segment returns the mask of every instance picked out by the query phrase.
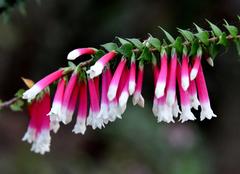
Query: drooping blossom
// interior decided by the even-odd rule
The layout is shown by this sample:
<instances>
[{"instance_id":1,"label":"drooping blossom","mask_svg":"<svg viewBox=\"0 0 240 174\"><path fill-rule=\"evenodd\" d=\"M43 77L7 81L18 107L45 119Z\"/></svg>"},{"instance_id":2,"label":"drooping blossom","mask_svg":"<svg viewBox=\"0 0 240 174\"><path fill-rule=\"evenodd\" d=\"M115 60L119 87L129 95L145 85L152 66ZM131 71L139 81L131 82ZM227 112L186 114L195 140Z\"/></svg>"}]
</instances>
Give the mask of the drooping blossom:
<instances>
[{"instance_id":1,"label":"drooping blossom","mask_svg":"<svg viewBox=\"0 0 240 174\"><path fill-rule=\"evenodd\" d=\"M200 101L199 103L198 96L196 87L196 83L195 80L191 80L193 81L190 81L190 85L188 89L188 92L190 96L191 106L191 108L194 108L195 110L199 110L198 109L200 105ZM191 68L191 66L189 66L189 71Z\"/></svg>"},{"instance_id":2,"label":"drooping blossom","mask_svg":"<svg viewBox=\"0 0 240 174\"><path fill-rule=\"evenodd\" d=\"M60 126L59 123L61 120L61 115L63 99L65 88L66 83L66 79L64 78L62 78L58 83L57 88L55 93L54 98L52 105L51 111L47 114L50 116L50 126L51 130L52 130L56 133L58 130Z\"/></svg>"},{"instance_id":3,"label":"drooping blossom","mask_svg":"<svg viewBox=\"0 0 240 174\"><path fill-rule=\"evenodd\" d=\"M86 130L86 123L88 108L88 104L87 87L87 83L85 79L81 80L80 82L79 99L79 103L77 117L76 123L74 127L73 132L77 134L79 133L84 134Z\"/></svg>"},{"instance_id":4,"label":"drooping blossom","mask_svg":"<svg viewBox=\"0 0 240 174\"><path fill-rule=\"evenodd\" d=\"M96 87L93 79L89 78L88 79L88 83L90 99L90 105L89 114L87 118L87 125L93 126L91 127L94 129L98 128L100 129L104 126L102 120L103 119L100 119L98 115L100 114L99 98L97 94Z\"/></svg>"},{"instance_id":5,"label":"drooping blossom","mask_svg":"<svg viewBox=\"0 0 240 174\"><path fill-rule=\"evenodd\" d=\"M180 116L180 120L182 123L189 120L194 120L196 119L192 112L191 111L191 105L189 93L183 89L182 82L183 79L181 75L182 69L183 68L187 68L185 67L181 67L181 66L178 62L177 69L177 75L178 87L180 95L181 107L182 112Z\"/></svg>"},{"instance_id":6,"label":"drooping blossom","mask_svg":"<svg viewBox=\"0 0 240 174\"><path fill-rule=\"evenodd\" d=\"M118 88L122 73L124 69L126 63L126 59L124 58L123 58L118 65L116 70L111 80L111 83L110 83L107 95L109 100L112 101L116 96Z\"/></svg>"},{"instance_id":7,"label":"drooping blossom","mask_svg":"<svg viewBox=\"0 0 240 174\"><path fill-rule=\"evenodd\" d=\"M84 55L90 55L95 54L97 50L94 48L77 48L79 49L75 49L70 52L67 57L68 60L74 60L78 57Z\"/></svg>"},{"instance_id":8,"label":"drooping blossom","mask_svg":"<svg viewBox=\"0 0 240 174\"><path fill-rule=\"evenodd\" d=\"M155 90L155 96L158 98L162 97L164 94L165 89L167 80L168 65L167 54L165 50L166 49L162 49L161 53L161 57L160 61L161 63L160 71L157 79Z\"/></svg>"},{"instance_id":9,"label":"drooping blossom","mask_svg":"<svg viewBox=\"0 0 240 174\"><path fill-rule=\"evenodd\" d=\"M176 96L176 77L177 61L177 56L175 48L173 48L172 51L171 59L170 64L169 74L167 86L167 90L166 93L167 91L166 100L168 105L171 106L174 104Z\"/></svg>"},{"instance_id":10,"label":"drooping blossom","mask_svg":"<svg viewBox=\"0 0 240 174\"><path fill-rule=\"evenodd\" d=\"M134 52L131 58L130 72L129 77L129 83L128 88L130 96L131 95L135 92L136 84L136 64L135 55Z\"/></svg>"},{"instance_id":11,"label":"drooping blossom","mask_svg":"<svg viewBox=\"0 0 240 174\"><path fill-rule=\"evenodd\" d=\"M23 93L23 97L21 98L26 99L29 101L30 101L35 98L37 94L38 94L49 85L54 82L54 81L58 79L64 74L64 70L63 69L59 69L61 70L58 70L48 75L36 83L29 89Z\"/></svg>"},{"instance_id":12,"label":"drooping blossom","mask_svg":"<svg viewBox=\"0 0 240 174\"><path fill-rule=\"evenodd\" d=\"M79 87L79 83L77 81L76 85L75 85L71 95L70 100L66 108L65 115L65 117L63 118L65 118L63 123L66 124L70 123L72 120L73 115L76 108L77 101L79 92L80 91Z\"/></svg>"},{"instance_id":13,"label":"drooping blossom","mask_svg":"<svg viewBox=\"0 0 240 174\"><path fill-rule=\"evenodd\" d=\"M90 68L87 72L88 75L89 73L89 77L92 78L93 78L101 74L103 70L105 65L116 56L117 53L114 51L112 51L108 53L103 56L92 66Z\"/></svg>"},{"instance_id":14,"label":"drooping blossom","mask_svg":"<svg viewBox=\"0 0 240 174\"><path fill-rule=\"evenodd\" d=\"M180 71L181 75L181 85L184 91L187 91L188 88L190 83L189 80L189 69L188 71L189 58L187 54L186 47L184 47L184 49L182 57L182 62L181 73Z\"/></svg>"},{"instance_id":15,"label":"drooping blossom","mask_svg":"<svg viewBox=\"0 0 240 174\"><path fill-rule=\"evenodd\" d=\"M202 68L202 65L200 64L197 76L196 78L196 82L197 90L200 102L201 108L202 109L201 112L200 117L201 121L205 119L205 118L210 119L213 117L217 117L213 112L211 108L210 102L208 94L208 92L204 75Z\"/></svg>"},{"instance_id":16,"label":"drooping blossom","mask_svg":"<svg viewBox=\"0 0 240 174\"><path fill-rule=\"evenodd\" d=\"M129 69L126 69L125 80L124 79L125 84L123 84L123 87L121 91L120 90L119 99L119 104L120 108L123 108L122 113L125 111L127 105L127 101L128 101L130 95L129 92L128 88L129 89L130 73L128 70Z\"/></svg>"},{"instance_id":17,"label":"drooping blossom","mask_svg":"<svg viewBox=\"0 0 240 174\"><path fill-rule=\"evenodd\" d=\"M144 107L144 99L141 93L142 93L143 78L144 72L144 64L141 62L139 62L138 70L138 74L137 79L136 89L133 96L133 105L134 105L138 104L140 107Z\"/></svg>"},{"instance_id":18,"label":"drooping blossom","mask_svg":"<svg viewBox=\"0 0 240 174\"><path fill-rule=\"evenodd\" d=\"M64 124L68 124L71 120L70 121L68 116L67 118L68 111L68 107L70 103L71 97L74 90L75 85L77 84L78 76L78 72L77 67L74 72L73 72L69 81L66 87L63 98L63 101L61 113L61 120Z\"/></svg>"},{"instance_id":19,"label":"drooping blossom","mask_svg":"<svg viewBox=\"0 0 240 174\"><path fill-rule=\"evenodd\" d=\"M28 108L30 117L30 119L27 131L22 139L23 141L27 141L28 143L32 143L32 146L31 151L33 151L36 153L44 154L45 152L49 152L50 150L50 144L51 140L50 133L50 121L48 116L46 115L49 113L50 109L50 96L49 91L46 90L37 98L32 101L32 102L28 104Z\"/></svg>"},{"instance_id":20,"label":"drooping blossom","mask_svg":"<svg viewBox=\"0 0 240 174\"><path fill-rule=\"evenodd\" d=\"M198 73L200 64L201 64L202 53L202 49L201 46L200 46L197 51L197 55L194 57L194 61L193 66L190 73L190 79L191 81L195 79Z\"/></svg>"},{"instance_id":21,"label":"drooping blossom","mask_svg":"<svg viewBox=\"0 0 240 174\"><path fill-rule=\"evenodd\" d=\"M159 70L157 62L155 55L153 55L152 60L152 67L153 73L154 87L156 86L157 81L159 73ZM158 100L156 96L157 95L154 95L153 104L152 111L155 117L156 115L157 117L158 107Z\"/></svg>"},{"instance_id":22,"label":"drooping blossom","mask_svg":"<svg viewBox=\"0 0 240 174\"><path fill-rule=\"evenodd\" d=\"M165 95L159 98L158 101L158 112L157 114L158 122L162 122L162 121L167 123L174 122L173 115L172 106L170 106L167 104L166 95L165 93Z\"/></svg>"}]
</instances>

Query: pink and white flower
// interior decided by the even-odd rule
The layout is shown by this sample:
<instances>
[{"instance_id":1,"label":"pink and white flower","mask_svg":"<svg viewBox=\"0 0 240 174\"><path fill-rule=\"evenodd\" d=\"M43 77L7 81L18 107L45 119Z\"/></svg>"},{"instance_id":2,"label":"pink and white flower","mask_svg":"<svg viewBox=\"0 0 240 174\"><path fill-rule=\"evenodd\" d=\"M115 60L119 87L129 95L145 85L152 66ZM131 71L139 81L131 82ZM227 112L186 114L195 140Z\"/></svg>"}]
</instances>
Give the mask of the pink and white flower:
<instances>
[{"instance_id":1,"label":"pink and white flower","mask_svg":"<svg viewBox=\"0 0 240 174\"><path fill-rule=\"evenodd\" d=\"M49 117L50 115L50 127L54 132L55 133L57 132L60 126L59 122L61 121L61 114L63 99L66 82L66 79L64 78L62 78L58 83L54 98L52 105L51 111L48 114Z\"/></svg>"},{"instance_id":2,"label":"pink and white flower","mask_svg":"<svg viewBox=\"0 0 240 174\"><path fill-rule=\"evenodd\" d=\"M142 91L143 78L144 72L144 64L141 62L139 62L138 73L137 83L135 93L134 91L133 100L132 98L133 105L134 105L138 104L139 106L144 108L144 99L141 93Z\"/></svg>"},{"instance_id":3,"label":"pink and white flower","mask_svg":"<svg viewBox=\"0 0 240 174\"><path fill-rule=\"evenodd\" d=\"M191 81L195 79L198 73L200 64L201 64L202 53L202 49L200 46L197 51L197 55L194 57L194 61L193 66L190 73L190 79Z\"/></svg>"},{"instance_id":4,"label":"pink and white flower","mask_svg":"<svg viewBox=\"0 0 240 174\"><path fill-rule=\"evenodd\" d=\"M105 65L116 56L117 53L114 51L112 51L106 54L102 57L92 66L90 68L87 72L88 75L89 73L89 77L92 78L93 78L101 74L103 70Z\"/></svg>"},{"instance_id":5,"label":"pink and white flower","mask_svg":"<svg viewBox=\"0 0 240 174\"><path fill-rule=\"evenodd\" d=\"M107 95L109 100L112 101L116 96L120 80L121 77L126 63L126 59L123 58L118 65L116 70L111 80L111 83L110 83Z\"/></svg>"},{"instance_id":6,"label":"pink and white flower","mask_svg":"<svg viewBox=\"0 0 240 174\"><path fill-rule=\"evenodd\" d=\"M176 51L173 47L172 51L172 55L171 58L169 74L167 86L167 91L166 100L168 105L171 106L174 104L176 96L176 77L177 61L177 56Z\"/></svg>"},{"instance_id":7,"label":"pink and white flower","mask_svg":"<svg viewBox=\"0 0 240 174\"><path fill-rule=\"evenodd\" d=\"M156 86L157 78L158 80L159 71L156 58L154 55L152 58L152 64L153 74L154 82L154 86ZM152 111L155 117L156 115L157 117L158 109L158 100L155 94L154 97Z\"/></svg>"},{"instance_id":8,"label":"pink and white flower","mask_svg":"<svg viewBox=\"0 0 240 174\"><path fill-rule=\"evenodd\" d=\"M74 133L77 134L79 133L84 134L86 130L86 122L88 105L87 88L87 84L85 80L85 79L80 82L80 87L79 104L77 116L77 120L73 130Z\"/></svg>"},{"instance_id":9,"label":"pink and white flower","mask_svg":"<svg viewBox=\"0 0 240 174\"><path fill-rule=\"evenodd\" d=\"M181 107L182 112L180 116L180 120L182 123L189 120L194 120L196 119L192 112L191 111L191 106L189 93L183 89L182 82L181 74L182 70L181 71L181 66L178 62L177 69L177 78L179 91L180 95Z\"/></svg>"},{"instance_id":10,"label":"pink and white flower","mask_svg":"<svg viewBox=\"0 0 240 174\"><path fill-rule=\"evenodd\" d=\"M63 75L64 71L65 70L62 69L58 70L48 75L39 81L35 84L29 89L23 93L23 97L21 98L26 99L29 101L30 101L35 98L37 94L38 94L45 88L53 82L58 79Z\"/></svg>"},{"instance_id":11,"label":"pink and white flower","mask_svg":"<svg viewBox=\"0 0 240 174\"><path fill-rule=\"evenodd\" d=\"M205 119L205 118L210 119L213 117L217 117L213 112L211 108L210 102L208 94L208 92L205 79L204 76L203 69L202 71L202 66L200 63L198 74L196 78L196 84L199 97L201 108L202 109L201 112L200 117L201 121Z\"/></svg>"},{"instance_id":12,"label":"pink and white flower","mask_svg":"<svg viewBox=\"0 0 240 174\"><path fill-rule=\"evenodd\" d=\"M131 95L135 92L136 84L136 66L135 55L133 52L133 55L131 59L130 72L129 79L129 83L128 88L130 96Z\"/></svg>"},{"instance_id":13,"label":"pink and white flower","mask_svg":"<svg viewBox=\"0 0 240 174\"><path fill-rule=\"evenodd\" d=\"M155 90L155 96L158 98L162 97L164 94L165 89L167 80L167 76L168 66L167 54L164 48L161 53L161 64L160 71L158 76L156 85Z\"/></svg>"},{"instance_id":14,"label":"pink and white flower","mask_svg":"<svg viewBox=\"0 0 240 174\"><path fill-rule=\"evenodd\" d=\"M182 61L181 74L181 85L184 91L187 91L188 88L190 83L189 80L189 71L188 69L189 57L188 57L186 49L184 49L185 51L183 52Z\"/></svg>"},{"instance_id":15,"label":"pink and white flower","mask_svg":"<svg viewBox=\"0 0 240 174\"><path fill-rule=\"evenodd\" d=\"M199 110L198 109L200 105L200 102L199 102L197 93L196 84L195 80L191 80L193 81L190 81L190 85L188 89L188 92L190 96L191 106L191 108L194 108L195 110ZM191 69L190 65L189 68L190 69Z\"/></svg>"},{"instance_id":16,"label":"pink and white flower","mask_svg":"<svg viewBox=\"0 0 240 174\"><path fill-rule=\"evenodd\" d=\"M51 140L50 133L50 122L49 117L46 116L47 114L50 110L50 97L49 92L45 92L38 99L34 100L29 104L28 109L29 107L30 120L29 124L28 129L23 138L22 139L23 141L27 141L28 143L32 143L32 146L31 151L33 151L36 153L44 154L45 152L49 152L50 150L50 144Z\"/></svg>"},{"instance_id":17,"label":"pink and white flower","mask_svg":"<svg viewBox=\"0 0 240 174\"><path fill-rule=\"evenodd\" d=\"M79 49L75 49L70 52L67 57L68 60L74 60L78 57L84 55L90 55L95 54L97 50L94 48L77 48Z\"/></svg>"},{"instance_id":18,"label":"pink and white flower","mask_svg":"<svg viewBox=\"0 0 240 174\"><path fill-rule=\"evenodd\" d=\"M71 98L74 88L77 83L78 77L78 70L76 69L72 74L70 79L67 85L64 93L62 106L61 115L61 120L64 124L68 124L71 120L70 121L68 116L67 118L68 111L68 107L70 103Z\"/></svg>"}]
</instances>

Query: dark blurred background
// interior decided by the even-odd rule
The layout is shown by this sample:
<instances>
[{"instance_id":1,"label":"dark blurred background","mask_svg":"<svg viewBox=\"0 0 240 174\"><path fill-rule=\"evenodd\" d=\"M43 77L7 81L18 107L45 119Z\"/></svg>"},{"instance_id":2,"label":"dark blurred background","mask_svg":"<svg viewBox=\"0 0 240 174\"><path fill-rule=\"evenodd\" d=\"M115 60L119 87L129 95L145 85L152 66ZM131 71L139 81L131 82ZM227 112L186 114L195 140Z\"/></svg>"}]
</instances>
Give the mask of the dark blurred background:
<instances>
[{"instance_id":1,"label":"dark blurred background","mask_svg":"<svg viewBox=\"0 0 240 174\"><path fill-rule=\"evenodd\" d=\"M52 136L51 152L43 156L30 152L30 145L20 140L27 129L28 117L26 112L13 112L6 110L0 112L0 174L7 174L39 174L66 174L84 173L91 174L153 174L157 173L170 174L240 174L240 101L240 63L234 47L230 46L229 51L225 54L220 54L215 61L215 68L204 65L206 77L213 108L218 118L202 122L198 121L181 124L157 124L156 120L151 112L152 102L150 97L153 93L152 83L149 79L151 74L151 66L145 75L144 95L146 99L146 109L135 107L129 102L128 108L122 119L106 126L104 130L93 131L89 128L85 136L71 134L74 123L68 126L62 126L58 134ZM10 98L20 88L24 86L20 79L21 76L37 80L60 67L67 65L66 54L74 48L91 46L97 47L101 44L112 41L115 36L128 37L146 38L148 33L158 36L163 36L157 27L160 25L176 36L176 26L184 29L193 28L193 21L206 28L205 18L219 25L223 23L223 17L232 23L237 23L236 15L240 12L240 0L203 0L199 1L187 0L178 1L170 0L123 0L119 1L101 0L43 0L39 3L32 1L25 2L27 15L22 15L17 8L13 9L8 23L0 22L0 98L6 100Z\"/></svg>"}]
</instances>

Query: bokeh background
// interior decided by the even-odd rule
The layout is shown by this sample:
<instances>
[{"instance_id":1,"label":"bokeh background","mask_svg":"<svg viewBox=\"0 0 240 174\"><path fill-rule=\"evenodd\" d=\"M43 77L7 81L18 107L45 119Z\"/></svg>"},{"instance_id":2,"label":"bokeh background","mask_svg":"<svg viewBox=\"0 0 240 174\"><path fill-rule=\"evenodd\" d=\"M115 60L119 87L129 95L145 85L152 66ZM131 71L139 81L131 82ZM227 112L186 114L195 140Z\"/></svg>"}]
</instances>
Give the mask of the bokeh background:
<instances>
[{"instance_id":1,"label":"bokeh background","mask_svg":"<svg viewBox=\"0 0 240 174\"><path fill-rule=\"evenodd\" d=\"M144 92L146 99L146 109L133 107L130 101L122 120L118 120L111 124L107 125L105 129L93 131L89 128L85 136L71 134L74 123L67 126L62 126L58 134L52 135L51 152L43 156L30 152L30 145L20 140L27 129L28 117L26 112L13 112L6 110L0 111L0 174L41 174L73 174L77 173L96 174L157 174L239 174L240 170L240 80L240 63L234 47L230 45L228 53L219 55L215 61L215 68L204 65L205 73L213 108L218 117L209 121L198 121L181 124L157 124L151 112L153 88L151 80L151 66L145 75ZM101 44L114 40L114 36L146 38L148 33L161 37L161 31L156 27L160 25L176 36L176 26L184 29L193 28L193 21L206 28L205 18L219 25L223 23L222 19L226 18L229 22L237 23L236 15L240 13L240 0L203 0L199 1L187 0L123 0L119 1L101 0L43 0L39 3L29 0L25 2L26 10L26 15L22 15L17 7L11 10L10 20L6 23L2 17L0 24L0 98L7 101L20 88L24 86L20 79L21 76L37 80L60 67L67 64L66 57L67 53L74 48L91 46L97 47Z\"/></svg>"}]
</instances>

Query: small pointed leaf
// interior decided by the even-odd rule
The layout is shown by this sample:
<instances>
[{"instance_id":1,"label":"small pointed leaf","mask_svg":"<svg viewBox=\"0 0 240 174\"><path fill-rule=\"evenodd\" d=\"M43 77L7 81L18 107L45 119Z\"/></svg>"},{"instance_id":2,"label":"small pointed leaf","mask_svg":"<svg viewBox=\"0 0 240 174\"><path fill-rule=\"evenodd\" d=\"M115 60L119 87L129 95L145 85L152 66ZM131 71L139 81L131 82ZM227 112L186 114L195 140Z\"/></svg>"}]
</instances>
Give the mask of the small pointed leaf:
<instances>
[{"instance_id":1,"label":"small pointed leaf","mask_svg":"<svg viewBox=\"0 0 240 174\"><path fill-rule=\"evenodd\" d=\"M117 49L118 47L116 43L115 43L109 42L111 43L107 43L102 45L101 46L108 51L118 50Z\"/></svg>"},{"instance_id":2,"label":"small pointed leaf","mask_svg":"<svg viewBox=\"0 0 240 174\"><path fill-rule=\"evenodd\" d=\"M164 33L169 41L171 42L169 43L174 43L175 41L175 40L168 32L163 29L164 28L159 27Z\"/></svg>"},{"instance_id":3,"label":"small pointed leaf","mask_svg":"<svg viewBox=\"0 0 240 174\"><path fill-rule=\"evenodd\" d=\"M159 39L151 36L148 38L148 42L155 48L159 51L161 50L161 43Z\"/></svg>"},{"instance_id":4,"label":"small pointed leaf","mask_svg":"<svg viewBox=\"0 0 240 174\"><path fill-rule=\"evenodd\" d=\"M183 30L179 28L178 31L182 34L185 39L191 42L193 42L194 38L194 37L193 33L187 30Z\"/></svg>"},{"instance_id":5,"label":"small pointed leaf","mask_svg":"<svg viewBox=\"0 0 240 174\"><path fill-rule=\"evenodd\" d=\"M127 40L131 42L134 46L140 50L142 50L144 46L140 40L135 38L128 38Z\"/></svg>"},{"instance_id":6,"label":"small pointed leaf","mask_svg":"<svg viewBox=\"0 0 240 174\"><path fill-rule=\"evenodd\" d=\"M220 27L218 27L214 24L207 20L207 21L212 29L214 34L218 37L220 37L222 35L222 31L218 28Z\"/></svg>"}]
</instances>

